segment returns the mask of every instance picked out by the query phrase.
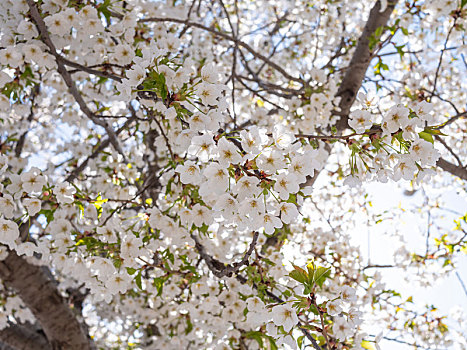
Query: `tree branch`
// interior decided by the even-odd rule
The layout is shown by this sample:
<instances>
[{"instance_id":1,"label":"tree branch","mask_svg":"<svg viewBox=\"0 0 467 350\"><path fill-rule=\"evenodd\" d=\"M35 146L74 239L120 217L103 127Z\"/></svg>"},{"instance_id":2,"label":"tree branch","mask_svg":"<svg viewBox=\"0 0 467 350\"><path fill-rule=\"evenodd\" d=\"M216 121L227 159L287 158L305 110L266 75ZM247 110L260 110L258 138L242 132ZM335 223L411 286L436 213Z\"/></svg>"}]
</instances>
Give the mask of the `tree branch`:
<instances>
[{"instance_id":1,"label":"tree branch","mask_svg":"<svg viewBox=\"0 0 467 350\"><path fill-rule=\"evenodd\" d=\"M437 161L436 165L442 169L452 174L453 175L457 176L464 180L467 180L467 168L465 167L458 166L448 161L447 161L442 158L441 158Z\"/></svg>"},{"instance_id":2,"label":"tree branch","mask_svg":"<svg viewBox=\"0 0 467 350\"><path fill-rule=\"evenodd\" d=\"M168 17L167 18L159 17L152 17L139 20L140 23L157 22L170 22L179 23L198 28L206 31L230 41L241 47L242 47L255 57L261 60L267 64L274 69L281 73L284 77L288 79L296 82L303 83L302 79L294 77L289 74L279 65L273 62L268 58L260 53L254 50L251 46L244 42L223 32L220 32L212 28L208 27L196 22L192 22L176 18L172 18Z\"/></svg>"},{"instance_id":3,"label":"tree branch","mask_svg":"<svg viewBox=\"0 0 467 350\"><path fill-rule=\"evenodd\" d=\"M10 251L8 257L4 260L0 262L0 277L6 286L15 290L25 304L32 312L39 322L50 344L52 349L83 350L90 350L94 348L91 340L77 319L76 316L66 303L64 299L59 293L54 283L47 275L43 268L29 263L23 258L18 256L14 251Z\"/></svg>"},{"instance_id":4,"label":"tree branch","mask_svg":"<svg viewBox=\"0 0 467 350\"><path fill-rule=\"evenodd\" d=\"M208 267L211 271L216 277L221 278L225 276L230 277L234 274L237 273L242 266L248 266L248 260L252 253L256 245L258 238L259 234L258 230L253 233L253 238L248 250L245 253L241 261L230 264L226 264L214 258L206 252L205 248L200 242L197 236L191 233L191 237L195 242L195 246L199 253L201 257L206 263Z\"/></svg>"},{"instance_id":5,"label":"tree branch","mask_svg":"<svg viewBox=\"0 0 467 350\"><path fill-rule=\"evenodd\" d=\"M389 1L386 10L380 13L381 5L380 0L378 0L372 9L363 31L360 37L355 51L350 62L338 91L336 95L342 97L339 106L343 115L337 123L337 128L340 132L348 127L348 115L351 107L355 100L369 65L373 57L373 53L370 47L370 38L375 37L376 40L380 38L374 36L377 28L385 26L396 5L398 0Z\"/></svg>"},{"instance_id":6,"label":"tree branch","mask_svg":"<svg viewBox=\"0 0 467 350\"><path fill-rule=\"evenodd\" d=\"M123 151L120 146L114 131L104 120L97 118L87 105L76 86L76 85L72 79L71 75L67 70L63 62L63 57L57 53L55 46L51 40L45 23L38 10L33 0L26 0L29 7L31 16L41 36L42 41L47 45L52 55L56 58L57 70L61 75L67 85L69 92L73 95L81 110L93 123L102 127L105 129L109 137L110 142L117 152L118 152L125 158Z\"/></svg>"},{"instance_id":7,"label":"tree branch","mask_svg":"<svg viewBox=\"0 0 467 350\"><path fill-rule=\"evenodd\" d=\"M31 327L26 327L25 325L15 324L10 322L8 327L0 330L0 339L1 343L8 345L8 348L5 347L5 349L11 348L17 350L52 350L52 346L49 343L46 337L38 330L32 329L32 324Z\"/></svg>"},{"instance_id":8,"label":"tree branch","mask_svg":"<svg viewBox=\"0 0 467 350\"><path fill-rule=\"evenodd\" d=\"M103 71L96 70L91 68L72 61L58 54L54 55L58 61L59 59L64 64L68 66L72 67L76 69L76 71L83 71L87 73L91 74L105 78L108 78L114 80L118 82L122 82L122 78L114 74ZM71 73L75 73L73 72L68 72Z\"/></svg>"}]
</instances>

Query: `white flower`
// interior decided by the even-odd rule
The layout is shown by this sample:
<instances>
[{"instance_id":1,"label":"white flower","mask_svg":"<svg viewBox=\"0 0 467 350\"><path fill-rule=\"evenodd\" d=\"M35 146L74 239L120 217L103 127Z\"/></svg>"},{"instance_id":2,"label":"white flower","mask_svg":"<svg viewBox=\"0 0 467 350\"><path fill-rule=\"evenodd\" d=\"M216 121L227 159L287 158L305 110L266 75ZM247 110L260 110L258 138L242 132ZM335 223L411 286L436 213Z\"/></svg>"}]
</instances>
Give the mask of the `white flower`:
<instances>
[{"instance_id":1,"label":"white flower","mask_svg":"<svg viewBox=\"0 0 467 350\"><path fill-rule=\"evenodd\" d=\"M26 208L28 212L29 216L33 216L37 214L41 209L41 202L39 199L33 198L26 198L25 200L24 198L23 204Z\"/></svg>"},{"instance_id":2,"label":"white flower","mask_svg":"<svg viewBox=\"0 0 467 350\"><path fill-rule=\"evenodd\" d=\"M357 300L356 291L355 289L349 286L345 285L341 287L340 291L342 300L348 302L353 302Z\"/></svg>"},{"instance_id":3,"label":"white flower","mask_svg":"<svg viewBox=\"0 0 467 350\"><path fill-rule=\"evenodd\" d=\"M40 171L38 168L34 167L29 171L22 174L21 173L21 177L22 187L25 192L29 193L42 191L42 187L46 184L46 179L42 174L41 176Z\"/></svg>"},{"instance_id":4,"label":"white flower","mask_svg":"<svg viewBox=\"0 0 467 350\"><path fill-rule=\"evenodd\" d=\"M364 133L366 129L371 128L372 124L371 118L372 116L370 112L366 110L356 110L351 113L349 121L349 126L353 128L354 129L356 133Z\"/></svg>"},{"instance_id":5,"label":"white flower","mask_svg":"<svg viewBox=\"0 0 467 350\"><path fill-rule=\"evenodd\" d=\"M241 138L241 143L243 150L247 153L247 157L252 158L258 154L261 150L262 146L266 144L268 140L265 129L259 129L256 125L249 130L250 131L243 130L240 132Z\"/></svg>"},{"instance_id":6,"label":"white flower","mask_svg":"<svg viewBox=\"0 0 467 350\"><path fill-rule=\"evenodd\" d=\"M289 348L293 349L294 350L298 349L297 343L291 335L287 335L285 336L280 338L276 341L277 345L287 344Z\"/></svg>"},{"instance_id":7,"label":"white flower","mask_svg":"<svg viewBox=\"0 0 467 350\"><path fill-rule=\"evenodd\" d=\"M387 6L387 0L381 0L381 7L379 11L380 12L384 12L386 10Z\"/></svg>"},{"instance_id":8,"label":"white flower","mask_svg":"<svg viewBox=\"0 0 467 350\"><path fill-rule=\"evenodd\" d=\"M117 241L117 237L115 233L112 228L107 225L108 226L101 227L97 227L97 232L101 241L111 243L116 243ZM149 220L149 221L151 225L151 216Z\"/></svg>"},{"instance_id":9,"label":"white flower","mask_svg":"<svg viewBox=\"0 0 467 350\"><path fill-rule=\"evenodd\" d=\"M278 170L284 168L286 165L284 158L283 153L273 149L269 148L261 153L257 160L257 164L260 169L272 174Z\"/></svg>"},{"instance_id":10,"label":"white flower","mask_svg":"<svg viewBox=\"0 0 467 350\"><path fill-rule=\"evenodd\" d=\"M89 219L94 220L92 221L97 220L98 216L97 208L93 204L89 204L84 211L84 216Z\"/></svg>"},{"instance_id":11,"label":"white flower","mask_svg":"<svg viewBox=\"0 0 467 350\"><path fill-rule=\"evenodd\" d=\"M0 213L1 215L2 213L5 218L12 218L16 209L16 205L12 196L8 194L4 194L3 197L0 197Z\"/></svg>"},{"instance_id":12,"label":"white flower","mask_svg":"<svg viewBox=\"0 0 467 350\"><path fill-rule=\"evenodd\" d=\"M398 131L401 127L403 128L408 125L409 119L408 117L409 113L409 109L405 107L394 106L386 114L383 119L382 127L385 132L390 134Z\"/></svg>"},{"instance_id":13,"label":"white flower","mask_svg":"<svg viewBox=\"0 0 467 350\"><path fill-rule=\"evenodd\" d=\"M34 62L36 63L41 61L43 54L43 53L39 46L38 46L34 44L27 44L29 45L24 45L22 48L23 53L25 57L25 61L31 63L29 62Z\"/></svg>"},{"instance_id":14,"label":"white flower","mask_svg":"<svg viewBox=\"0 0 467 350\"><path fill-rule=\"evenodd\" d=\"M0 243L2 243L8 245L12 250L15 245L15 241L19 236L19 231L18 227L16 223L10 220L0 219Z\"/></svg>"},{"instance_id":15,"label":"white flower","mask_svg":"<svg viewBox=\"0 0 467 350\"><path fill-rule=\"evenodd\" d=\"M429 124L432 120L432 116L431 118L430 113L433 109L434 108L433 104L426 101L422 101L418 103L413 107L414 112L423 120L428 122Z\"/></svg>"},{"instance_id":16,"label":"white flower","mask_svg":"<svg viewBox=\"0 0 467 350\"><path fill-rule=\"evenodd\" d=\"M25 255L29 257L33 256L34 252L38 252L38 248L36 244L31 242L23 242L25 243L20 243L15 249L18 255Z\"/></svg>"},{"instance_id":17,"label":"white flower","mask_svg":"<svg viewBox=\"0 0 467 350\"><path fill-rule=\"evenodd\" d=\"M418 139L411 144L410 150L410 154L413 160L417 162L421 162L422 165L426 165L430 166L435 165L436 161L438 160L440 156L439 152L435 149L431 143L423 139Z\"/></svg>"},{"instance_id":18,"label":"white flower","mask_svg":"<svg viewBox=\"0 0 467 350\"><path fill-rule=\"evenodd\" d=\"M10 75L2 71L0 71L0 88L3 88L5 84L12 81L13 79ZM5 101L4 100L8 101L8 99L3 95L1 96L3 96L1 101ZM3 57L2 56L3 51L1 49L0 51L0 57ZM1 62L1 58L0 59L0 64ZM8 105L9 107L9 102ZM2 104L3 106L3 103Z\"/></svg>"},{"instance_id":19,"label":"white flower","mask_svg":"<svg viewBox=\"0 0 467 350\"><path fill-rule=\"evenodd\" d=\"M340 340L340 341L344 341L350 334L351 336L352 329L346 320L342 317L337 317L334 322L333 327L334 336Z\"/></svg>"},{"instance_id":20,"label":"white flower","mask_svg":"<svg viewBox=\"0 0 467 350\"><path fill-rule=\"evenodd\" d=\"M220 194L224 192L228 189L229 185L229 175L227 170L219 164L215 162L211 162L204 170L203 174L208 180L206 184L211 192L214 192Z\"/></svg>"},{"instance_id":21,"label":"white flower","mask_svg":"<svg viewBox=\"0 0 467 350\"><path fill-rule=\"evenodd\" d=\"M192 216L193 222L195 226L200 227L204 224L209 225L212 223L213 219L210 211L208 208L197 203L193 207L191 213L192 211Z\"/></svg>"},{"instance_id":22,"label":"white flower","mask_svg":"<svg viewBox=\"0 0 467 350\"><path fill-rule=\"evenodd\" d=\"M250 219L255 219L257 218L265 212L265 206L264 201L262 197L258 197L260 198L247 198L243 201L241 203L239 207L238 211L240 214L245 216L248 215Z\"/></svg>"},{"instance_id":23,"label":"white flower","mask_svg":"<svg viewBox=\"0 0 467 350\"><path fill-rule=\"evenodd\" d=\"M130 64L135 56L134 49L133 51L132 47L126 44L122 44L124 45L120 45L116 46L113 54L112 57L114 61L122 65L125 65Z\"/></svg>"},{"instance_id":24,"label":"white flower","mask_svg":"<svg viewBox=\"0 0 467 350\"><path fill-rule=\"evenodd\" d=\"M403 130L402 136L404 140L414 140L419 138L418 131L422 129L423 127L423 120L419 118L411 118Z\"/></svg>"},{"instance_id":25,"label":"white flower","mask_svg":"<svg viewBox=\"0 0 467 350\"><path fill-rule=\"evenodd\" d=\"M338 299L336 299L336 300L328 302L326 305L327 314L328 314L331 316L335 316L341 313L342 312L341 301Z\"/></svg>"},{"instance_id":26,"label":"white flower","mask_svg":"<svg viewBox=\"0 0 467 350\"><path fill-rule=\"evenodd\" d=\"M282 149L286 149L291 146L291 145L295 140L295 136L289 131L281 124L279 124L274 126L273 137L275 142L278 147Z\"/></svg>"},{"instance_id":27,"label":"white flower","mask_svg":"<svg viewBox=\"0 0 467 350\"><path fill-rule=\"evenodd\" d=\"M255 312L261 312L265 310L267 308L266 307L263 301L257 297L250 297L252 298L248 298L246 302L247 303L247 307L250 313L252 311Z\"/></svg>"},{"instance_id":28,"label":"white flower","mask_svg":"<svg viewBox=\"0 0 467 350\"><path fill-rule=\"evenodd\" d=\"M234 193L238 194L237 198L238 200L242 200L247 197L253 197L257 195L261 192L261 188L258 185L260 181L255 177L251 176L243 176L236 184L234 188Z\"/></svg>"},{"instance_id":29,"label":"white flower","mask_svg":"<svg viewBox=\"0 0 467 350\"><path fill-rule=\"evenodd\" d=\"M38 34L35 24L30 21L22 20L18 26L17 28L17 32L23 35L26 40L30 40L33 38L38 36Z\"/></svg>"},{"instance_id":30,"label":"white flower","mask_svg":"<svg viewBox=\"0 0 467 350\"><path fill-rule=\"evenodd\" d=\"M218 146L218 160L221 165L228 166L231 164L238 164L242 159L236 147L233 143L229 141L225 138L221 138L218 143L217 148Z\"/></svg>"},{"instance_id":31,"label":"white flower","mask_svg":"<svg viewBox=\"0 0 467 350\"><path fill-rule=\"evenodd\" d=\"M283 173L276 176L276 181L274 185L274 190L279 193L279 197L283 200L288 200L290 193L297 193L299 190L299 185L297 179L294 174L289 174Z\"/></svg>"},{"instance_id":32,"label":"white flower","mask_svg":"<svg viewBox=\"0 0 467 350\"><path fill-rule=\"evenodd\" d=\"M127 273L121 272L111 276L105 283L105 286L108 292L114 295L120 293L124 293L129 289L131 280L130 276Z\"/></svg>"},{"instance_id":33,"label":"white flower","mask_svg":"<svg viewBox=\"0 0 467 350\"><path fill-rule=\"evenodd\" d=\"M221 211L223 216L228 219L233 217L234 214L237 209L238 205L238 201L229 194L225 193L225 194L221 195L218 199L213 207L213 209L217 211Z\"/></svg>"},{"instance_id":34,"label":"white flower","mask_svg":"<svg viewBox=\"0 0 467 350\"><path fill-rule=\"evenodd\" d=\"M73 196L76 191L76 189L67 182L63 182L65 183L60 183L56 185L53 189L53 192L56 196L59 203L67 204L75 202L74 201L74 196Z\"/></svg>"},{"instance_id":35,"label":"white flower","mask_svg":"<svg viewBox=\"0 0 467 350\"><path fill-rule=\"evenodd\" d=\"M200 160L204 162L208 161L214 148L215 145L212 134L207 133L200 136L196 136L192 138L191 144L188 149L188 154L195 156L197 156Z\"/></svg>"},{"instance_id":36,"label":"white flower","mask_svg":"<svg viewBox=\"0 0 467 350\"><path fill-rule=\"evenodd\" d=\"M361 92L359 92L357 96L357 100L360 104L362 109L371 109L374 107L378 106L379 102L379 100L376 94L376 93L377 92L372 90L367 93Z\"/></svg>"},{"instance_id":37,"label":"white flower","mask_svg":"<svg viewBox=\"0 0 467 350\"><path fill-rule=\"evenodd\" d=\"M281 215L281 219L284 223L289 224L299 216L299 213L295 204L286 202L280 203L279 208L279 210Z\"/></svg>"},{"instance_id":38,"label":"white flower","mask_svg":"<svg viewBox=\"0 0 467 350\"><path fill-rule=\"evenodd\" d=\"M125 235L122 240L121 247L121 256L125 259L129 259L138 257L140 254L140 248L143 244L142 239L137 237L130 233L130 234Z\"/></svg>"},{"instance_id":39,"label":"white flower","mask_svg":"<svg viewBox=\"0 0 467 350\"><path fill-rule=\"evenodd\" d=\"M274 233L276 227L277 228L281 228L283 225L282 221L277 217L271 214L267 213L264 214L259 216L257 220L255 221L257 222L259 227L264 227L265 232L270 235Z\"/></svg>"},{"instance_id":40,"label":"white flower","mask_svg":"<svg viewBox=\"0 0 467 350\"><path fill-rule=\"evenodd\" d=\"M377 350L381 350L380 345L379 347L379 343L383 337L383 332L380 332L375 338L374 343L375 341L375 346Z\"/></svg>"},{"instance_id":41,"label":"white flower","mask_svg":"<svg viewBox=\"0 0 467 350\"><path fill-rule=\"evenodd\" d=\"M129 80L128 83L132 86L136 86L142 82L146 76L146 73L144 68L143 68L139 65L134 65L130 71L129 69L126 73L126 77L127 76Z\"/></svg>"},{"instance_id":42,"label":"white flower","mask_svg":"<svg viewBox=\"0 0 467 350\"><path fill-rule=\"evenodd\" d=\"M198 84L195 89L196 94L200 97L201 101L205 106L210 106L208 105L214 106L217 104L217 100L221 95L221 93L222 89L216 84L212 84L203 82L203 83Z\"/></svg>"},{"instance_id":43,"label":"white flower","mask_svg":"<svg viewBox=\"0 0 467 350\"><path fill-rule=\"evenodd\" d=\"M288 169L289 173L295 175L297 183L302 183L306 181L306 176L313 176L314 172L311 161L304 155L300 155L302 156L297 156L293 157L290 164Z\"/></svg>"},{"instance_id":44,"label":"white flower","mask_svg":"<svg viewBox=\"0 0 467 350\"><path fill-rule=\"evenodd\" d=\"M2 65L9 66L12 68L17 68L21 63L22 65L23 58L21 54L17 48L13 46L8 46L7 48L0 50L0 64Z\"/></svg>"},{"instance_id":45,"label":"white flower","mask_svg":"<svg viewBox=\"0 0 467 350\"><path fill-rule=\"evenodd\" d=\"M91 262L90 268L93 274L98 276L99 279L104 282L108 280L110 277L116 273L116 270L111 260L101 257L92 257L92 264Z\"/></svg>"},{"instance_id":46,"label":"white flower","mask_svg":"<svg viewBox=\"0 0 467 350\"><path fill-rule=\"evenodd\" d=\"M191 184L195 185L200 183L201 179L201 175L199 167L192 161L186 161L183 165L181 164L178 165L175 171L180 174L180 181L184 184Z\"/></svg>"},{"instance_id":47,"label":"white flower","mask_svg":"<svg viewBox=\"0 0 467 350\"><path fill-rule=\"evenodd\" d=\"M348 322L354 326L355 327L361 324L363 321L361 318L362 314L363 313L354 308L351 308L348 312Z\"/></svg>"},{"instance_id":48,"label":"white flower","mask_svg":"<svg viewBox=\"0 0 467 350\"><path fill-rule=\"evenodd\" d=\"M210 117L204 114L196 113L194 113L191 118L191 119L188 120L190 127L191 131L196 131L209 130L210 128L208 127L209 125L212 121Z\"/></svg>"},{"instance_id":49,"label":"white flower","mask_svg":"<svg viewBox=\"0 0 467 350\"><path fill-rule=\"evenodd\" d=\"M63 13L57 13L52 15L45 18L44 21L47 26L50 33L62 36L66 34L70 31L70 27L71 25L62 14Z\"/></svg>"},{"instance_id":50,"label":"white flower","mask_svg":"<svg viewBox=\"0 0 467 350\"><path fill-rule=\"evenodd\" d=\"M287 305L279 305L274 307L273 307L271 311L274 324L279 327L279 326L283 326L285 332L289 332L298 322L298 318L294 309Z\"/></svg>"},{"instance_id":51,"label":"white flower","mask_svg":"<svg viewBox=\"0 0 467 350\"><path fill-rule=\"evenodd\" d=\"M395 167L394 171L394 175L393 177L394 181L398 181L401 177L406 180L412 180L414 176L414 174L417 169L417 168L413 159L411 155L409 154L404 154L399 157L399 161Z\"/></svg>"},{"instance_id":52,"label":"white flower","mask_svg":"<svg viewBox=\"0 0 467 350\"><path fill-rule=\"evenodd\" d=\"M208 63L203 66L201 70L201 78L205 81L209 83L217 83L218 79L218 72L214 64L215 63Z\"/></svg>"}]
</instances>

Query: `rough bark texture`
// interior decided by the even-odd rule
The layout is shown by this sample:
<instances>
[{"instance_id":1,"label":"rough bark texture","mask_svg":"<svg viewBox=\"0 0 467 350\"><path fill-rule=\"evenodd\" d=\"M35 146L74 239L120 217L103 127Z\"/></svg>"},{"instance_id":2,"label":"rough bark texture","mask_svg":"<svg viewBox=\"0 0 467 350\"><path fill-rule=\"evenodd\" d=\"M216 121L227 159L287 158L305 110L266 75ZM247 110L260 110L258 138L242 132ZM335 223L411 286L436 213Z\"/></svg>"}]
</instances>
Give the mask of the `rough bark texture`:
<instances>
[{"instance_id":1,"label":"rough bark texture","mask_svg":"<svg viewBox=\"0 0 467 350\"><path fill-rule=\"evenodd\" d=\"M4 349L7 350L11 349L18 350L52 350L51 346L44 335L39 331L33 328L33 324L28 326L16 324L11 323L7 328L0 330L0 339L2 344L0 344L0 350Z\"/></svg>"},{"instance_id":2,"label":"rough bark texture","mask_svg":"<svg viewBox=\"0 0 467 350\"><path fill-rule=\"evenodd\" d=\"M357 93L361 86L367 70L372 58L372 52L369 46L371 37L374 36L377 28L386 25L398 1L399 0L388 1L388 5L384 12L380 12L381 6L380 1L377 1L370 13L363 31L358 41L357 46L350 63L346 70L344 77L336 95L342 97L339 105L342 115L336 126L339 132L349 128L348 123L348 115L351 107L356 99ZM308 186L312 186L321 172L315 172L314 177L308 177L303 187ZM331 147L326 144L325 149L329 154L331 151Z\"/></svg>"},{"instance_id":3,"label":"rough bark texture","mask_svg":"<svg viewBox=\"0 0 467 350\"><path fill-rule=\"evenodd\" d=\"M357 46L350 63L346 70L344 77L337 93L341 98L339 106L343 115L337 124L337 128L340 132L348 127L348 115L351 107L356 99L357 93L361 86L369 65L373 57L370 47L370 37L375 36L375 32L378 27L385 26L398 1L388 1L387 9L380 13L381 4L378 0L371 11L361 36L358 41ZM379 39L379 37L374 38Z\"/></svg>"},{"instance_id":4,"label":"rough bark texture","mask_svg":"<svg viewBox=\"0 0 467 350\"><path fill-rule=\"evenodd\" d=\"M14 252L10 252L7 258L0 262L0 277L6 286L15 290L29 309L32 311L40 324L51 346L50 349L59 350L85 350L93 348L92 343L87 334L73 312L59 293L54 283L48 276L43 268L31 264Z\"/></svg>"},{"instance_id":5,"label":"rough bark texture","mask_svg":"<svg viewBox=\"0 0 467 350\"><path fill-rule=\"evenodd\" d=\"M458 166L450 162L445 160L441 158L437 161L436 165L442 169L452 174L453 175L457 176L462 179L467 181L467 168L465 167Z\"/></svg>"}]
</instances>

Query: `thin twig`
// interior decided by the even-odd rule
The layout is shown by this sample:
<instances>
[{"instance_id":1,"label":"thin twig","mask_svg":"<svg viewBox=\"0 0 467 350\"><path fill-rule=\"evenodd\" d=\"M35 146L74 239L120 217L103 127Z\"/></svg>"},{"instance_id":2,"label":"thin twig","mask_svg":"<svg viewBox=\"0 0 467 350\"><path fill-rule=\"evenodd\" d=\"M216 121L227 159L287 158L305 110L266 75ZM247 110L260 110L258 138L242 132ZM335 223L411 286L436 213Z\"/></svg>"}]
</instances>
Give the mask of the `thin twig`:
<instances>
[{"instance_id":1,"label":"thin twig","mask_svg":"<svg viewBox=\"0 0 467 350\"><path fill-rule=\"evenodd\" d=\"M231 41L244 48L255 57L263 61L283 75L287 79L301 83L303 83L303 80L292 76L288 73L279 65L275 63L270 60L265 56L254 50L251 46L244 42L225 33L216 30L212 28L208 27L196 22L187 21L176 18L172 18L168 17L165 18L161 17L152 17L139 20L140 23L159 22L164 22L185 23L190 26L202 29L215 35L223 38L227 40Z\"/></svg>"}]
</instances>

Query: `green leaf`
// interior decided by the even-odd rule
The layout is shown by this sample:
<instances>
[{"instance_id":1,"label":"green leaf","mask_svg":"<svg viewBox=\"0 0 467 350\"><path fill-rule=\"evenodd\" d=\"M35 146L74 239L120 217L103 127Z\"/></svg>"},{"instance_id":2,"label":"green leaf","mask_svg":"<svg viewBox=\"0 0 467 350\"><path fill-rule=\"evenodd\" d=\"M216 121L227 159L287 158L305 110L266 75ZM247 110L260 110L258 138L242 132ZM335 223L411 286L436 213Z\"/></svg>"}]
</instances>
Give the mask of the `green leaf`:
<instances>
[{"instance_id":1,"label":"green leaf","mask_svg":"<svg viewBox=\"0 0 467 350\"><path fill-rule=\"evenodd\" d=\"M258 331L252 331L245 333L245 337L250 338L248 339L253 339L257 341L261 349L262 347L263 349L263 341L262 336L263 338L263 333L262 333Z\"/></svg>"},{"instance_id":2,"label":"green leaf","mask_svg":"<svg viewBox=\"0 0 467 350\"><path fill-rule=\"evenodd\" d=\"M447 136L449 135L442 133L439 129L435 129L428 127L427 127L422 131L424 132L432 135Z\"/></svg>"},{"instance_id":3,"label":"green leaf","mask_svg":"<svg viewBox=\"0 0 467 350\"><path fill-rule=\"evenodd\" d=\"M325 281L330 275L331 271L331 268L319 267L315 270L315 272L313 278L315 283L321 287Z\"/></svg>"},{"instance_id":4,"label":"green leaf","mask_svg":"<svg viewBox=\"0 0 467 350\"><path fill-rule=\"evenodd\" d=\"M377 28L374 34L375 37L378 38L382 35L384 27L385 26L381 26Z\"/></svg>"},{"instance_id":5,"label":"green leaf","mask_svg":"<svg viewBox=\"0 0 467 350\"><path fill-rule=\"evenodd\" d=\"M187 328L185 330L185 334L189 334L192 330L193 329L193 325L189 316L187 318Z\"/></svg>"},{"instance_id":6,"label":"green leaf","mask_svg":"<svg viewBox=\"0 0 467 350\"><path fill-rule=\"evenodd\" d=\"M142 288L143 290L142 285L141 277L142 279L141 272L140 272L136 275L135 280L136 284L138 287L138 288L142 290Z\"/></svg>"},{"instance_id":7,"label":"green leaf","mask_svg":"<svg viewBox=\"0 0 467 350\"><path fill-rule=\"evenodd\" d=\"M127 269L127 273L130 275L133 275L137 270L133 268L129 267L125 268Z\"/></svg>"},{"instance_id":8,"label":"green leaf","mask_svg":"<svg viewBox=\"0 0 467 350\"><path fill-rule=\"evenodd\" d=\"M104 0L104 2L97 7L98 14L99 13L101 13L106 19L107 24L111 25L110 24L110 20L111 14L109 9L110 5L111 5L110 0Z\"/></svg>"},{"instance_id":9,"label":"green leaf","mask_svg":"<svg viewBox=\"0 0 467 350\"><path fill-rule=\"evenodd\" d=\"M269 341L270 345L270 350L278 350L278 347L276 343L275 342L274 338L270 336L266 336Z\"/></svg>"},{"instance_id":10,"label":"green leaf","mask_svg":"<svg viewBox=\"0 0 467 350\"><path fill-rule=\"evenodd\" d=\"M293 264L294 270L289 273L289 276L300 283L304 284L308 282L309 277L306 271L303 269Z\"/></svg>"},{"instance_id":11,"label":"green leaf","mask_svg":"<svg viewBox=\"0 0 467 350\"><path fill-rule=\"evenodd\" d=\"M432 135L424 131L423 131L419 133L420 138L421 138L433 144L434 143L434 139Z\"/></svg>"},{"instance_id":12,"label":"green leaf","mask_svg":"<svg viewBox=\"0 0 467 350\"><path fill-rule=\"evenodd\" d=\"M157 296L160 296L162 293L163 289L163 285L165 281L165 279L161 277L157 277L159 278L154 278L153 284L156 288L157 290Z\"/></svg>"}]
</instances>

